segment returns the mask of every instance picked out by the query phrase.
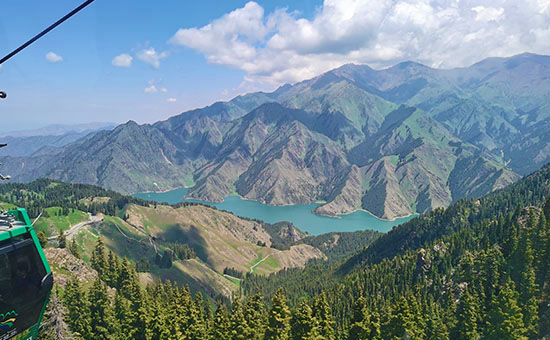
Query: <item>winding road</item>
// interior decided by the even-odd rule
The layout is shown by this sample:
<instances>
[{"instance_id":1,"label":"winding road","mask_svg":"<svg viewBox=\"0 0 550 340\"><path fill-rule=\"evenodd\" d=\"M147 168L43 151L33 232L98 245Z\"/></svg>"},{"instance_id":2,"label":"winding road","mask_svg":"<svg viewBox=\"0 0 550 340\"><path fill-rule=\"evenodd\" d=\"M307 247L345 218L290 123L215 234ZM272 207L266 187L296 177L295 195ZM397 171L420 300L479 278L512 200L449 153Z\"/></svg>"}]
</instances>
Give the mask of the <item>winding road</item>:
<instances>
[{"instance_id":1,"label":"winding road","mask_svg":"<svg viewBox=\"0 0 550 340\"><path fill-rule=\"evenodd\" d=\"M89 215L89 220L87 221L81 222L75 225L70 227L67 231L64 232L66 237L69 238L73 235L77 233L80 229L88 225L98 223L103 221L103 218L99 216L94 216L90 214ZM48 241L52 241L57 239L59 235L56 235L48 237Z\"/></svg>"},{"instance_id":2,"label":"winding road","mask_svg":"<svg viewBox=\"0 0 550 340\"><path fill-rule=\"evenodd\" d=\"M257 263L250 267L250 273L253 273L254 268L266 260L270 257L270 254L268 255L264 258L257 262Z\"/></svg>"}]
</instances>

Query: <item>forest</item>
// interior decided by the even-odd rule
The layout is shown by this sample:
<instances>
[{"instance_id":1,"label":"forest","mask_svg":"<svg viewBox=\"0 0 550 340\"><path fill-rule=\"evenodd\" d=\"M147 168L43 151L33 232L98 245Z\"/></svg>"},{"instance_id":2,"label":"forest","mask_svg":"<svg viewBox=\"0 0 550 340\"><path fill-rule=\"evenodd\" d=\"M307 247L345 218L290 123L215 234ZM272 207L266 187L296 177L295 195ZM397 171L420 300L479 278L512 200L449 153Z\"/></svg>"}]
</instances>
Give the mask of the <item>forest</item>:
<instances>
[{"instance_id":1,"label":"forest","mask_svg":"<svg viewBox=\"0 0 550 340\"><path fill-rule=\"evenodd\" d=\"M232 301L213 305L200 293L192 294L187 287L180 287L171 282L161 282L141 288L138 280L135 265L107 251L102 242L97 243L90 263L100 276L96 281L86 286L74 278L64 290L57 293L64 306L63 318L74 337L82 339L297 339L336 339L343 340L376 339L539 339L548 336L550 328L550 168L547 167L511 186L479 200L463 200L446 209L439 209L413 220L378 238L366 248L342 261L315 262L303 269L286 270L270 276L247 275L242 282L242 296L236 296ZM43 337L53 336L46 328Z\"/></svg>"},{"instance_id":2,"label":"forest","mask_svg":"<svg viewBox=\"0 0 550 340\"><path fill-rule=\"evenodd\" d=\"M100 240L90 261L100 278L86 288L75 278L66 286L62 299L66 307L65 320L76 337L86 339L345 339L424 339L537 339L548 331L549 322L547 312L550 265L550 222L541 208L531 207L442 238L417 252L409 252L346 276L337 286L325 290L311 298L292 296L283 287L279 287L268 302L259 294L237 297L229 307L221 303L212 308L199 292L192 296L187 288L177 286L170 282L158 283L144 289L140 288L135 269L131 263L108 252ZM545 208L550 208L550 199Z\"/></svg>"}]
</instances>

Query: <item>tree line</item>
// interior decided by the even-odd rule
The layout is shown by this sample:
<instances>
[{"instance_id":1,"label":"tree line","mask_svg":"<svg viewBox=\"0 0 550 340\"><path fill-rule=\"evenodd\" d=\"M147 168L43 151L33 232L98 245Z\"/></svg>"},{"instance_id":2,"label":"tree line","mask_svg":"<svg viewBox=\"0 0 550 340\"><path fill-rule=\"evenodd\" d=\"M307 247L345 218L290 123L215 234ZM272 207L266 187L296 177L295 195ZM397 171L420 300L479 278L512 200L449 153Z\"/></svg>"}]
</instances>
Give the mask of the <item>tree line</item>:
<instances>
[{"instance_id":1,"label":"tree line","mask_svg":"<svg viewBox=\"0 0 550 340\"><path fill-rule=\"evenodd\" d=\"M25 207L30 217L35 218L48 207L58 206L62 208L60 213L64 215L68 215L71 209L76 209L94 214L101 213L108 215L115 216L126 207L129 203L145 206L155 203L127 196L94 185L82 184L75 184L56 182L49 179L39 179L29 183L8 183L0 185L0 201L8 202L17 206ZM93 197L106 197L110 199L105 202L94 202ZM90 202L87 204L83 201L86 199Z\"/></svg>"}]
</instances>

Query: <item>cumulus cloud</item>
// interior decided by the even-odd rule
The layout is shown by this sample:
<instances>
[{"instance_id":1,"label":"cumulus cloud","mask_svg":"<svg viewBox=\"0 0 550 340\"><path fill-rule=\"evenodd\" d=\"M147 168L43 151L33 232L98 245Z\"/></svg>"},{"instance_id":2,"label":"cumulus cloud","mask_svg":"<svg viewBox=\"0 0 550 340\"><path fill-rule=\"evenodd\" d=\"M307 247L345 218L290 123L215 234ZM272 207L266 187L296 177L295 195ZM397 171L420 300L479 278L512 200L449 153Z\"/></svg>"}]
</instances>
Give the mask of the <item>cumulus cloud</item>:
<instances>
[{"instance_id":1,"label":"cumulus cloud","mask_svg":"<svg viewBox=\"0 0 550 340\"><path fill-rule=\"evenodd\" d=\"M162 84L162 79L158 78L160 79L152 79L148 81L148 85L144 90L145 93L150 93L150 94L159 92L166 93L168 92L168 89L164 87L160 87L161 82Z\"/></svg>"},{"instance_id":2,"label":"cumulus cloud","mask_svg":"<svg viewBox=\"0 0 550 340\"><path fill-rule=\"evenodd\" d=\"M50 63L58 63L63 61L63 58L57 54L53 52L48 52L45 56L46 60Z\"/></svg>"},{"instance_id":3,"label":"cumulus cloud","mask_svg":"<svg viewBox=\"0 0 550 340\"><path fill-rule=\"evenodd\" d=\"M112 61L112 65L118 67L129 67L132 65L133 57L127 54L122 54L120 55L115 57Z\"/></svg>"},{"instance_id":4,"label":"cumulus cloud","mask_svg":"<svg viewBox=\"0 0 550 340\"><path fill-rule=\"evenodd\" d=\"M141 51L137 54L137 58L142 61L149 64L155 68L158 69L160 66L160 61L168 56L168 52L164 51L166 52L158 53L154 48L150 48Z\"/></svg>"},{"instance_id":5,"label":"cumulus cloud","mask_svg":"<svg viewBox=\"0 0 550 340\"><path fill-rule=\"evenodd\" d=\"M175 98L168 98L167 101L172 103L177 101L177 99Z\"/></svg>"},{"instance_id":6,"label":"cumulus cloud","mask_svg":"<svg viewBox=\"0 0 550 340\"><path fill-rule=\"evenodd\" d=\"M158 91L157 87L153 84L151 84L151 85L145 88L144 91L146 93L154 93L158 92Z\"/></svg>"},{"instance_id":7,"label":"cumulus cloud","mask_svg":"<svg viewBox=\"0 0 550 340\"><path fill-rule=\"evenodd\" d=\"M171 44L191 48L203 54L208 62L233 67L246 71L245 82L275 86L288 82L294 82L309 78L346 63L366 63L375 67L384 67L406 60L413 60L435 67L447 68L466 66L489 56L508 56L528 51L533 53L550 54L550 6L548 0L488 0L468 1L446 0L325 0L312 19L301 18L297 13L282 9L266 14L262 6L252 1L202 27L181 28L168 40Z\"/></svg>"}]
</instances>

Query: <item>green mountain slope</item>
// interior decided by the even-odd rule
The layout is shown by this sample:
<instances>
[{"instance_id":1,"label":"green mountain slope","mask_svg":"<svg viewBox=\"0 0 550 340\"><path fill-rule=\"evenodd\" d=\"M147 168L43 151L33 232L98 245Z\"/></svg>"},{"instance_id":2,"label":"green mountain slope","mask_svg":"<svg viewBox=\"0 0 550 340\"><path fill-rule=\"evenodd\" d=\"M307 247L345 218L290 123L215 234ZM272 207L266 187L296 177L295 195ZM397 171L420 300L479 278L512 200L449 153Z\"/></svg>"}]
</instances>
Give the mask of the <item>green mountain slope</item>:
<instances>
[{"instance_id":1,"label":"green mountain slope","mask_svg":"<svg viewBox=\"0 0 550 340\"><path fill-rule=\"evenodd\" d=\"M324 297L330 306L336 339L357 339L353 334L375 334L382 339L403 338L432 339L492 338L527 339L547 338L550 333L550 323L547 290L550 282L548 248L550 240L550 220L546 216L550 214L550 167L546 167L514 184L479 200L462 200L445 209L440 209L415 219L384 235L360 252L339 264L320 263L298 270L290 270L266 277L250 277L242 283L247 295L261 294L272 297L276 288L282 287L291 306L297 311L304 302Z\"/></svg>"},{"instance_id":2,"label":"green mountain slope","mask_svg":"<svg viewBox=\"0 0 550 340\"><path fill-rule=\"evenodd\" d=\"M67 247L87 262L91 262L99 239L113 253L128 260L138 271L144 286L158 280L171 280L181 285L189 285L193 291L203 291L214 297L218 296L228 299L238 292L239 278L253 272L259 275L265 275L287 268L303 267L308 261L326 258L317 242L301 242L309 236L292 226L285 229L276 225L265 224L261 221L244 219L208 206L196 204L164 205L133 198L90 185L60 183L45 179L41 179L28 184L0 184L0 202L4 207L25 206L32 219L42 214L35 224L35 228L53 243L59 246L59 232L67 233ZM324 250L346 255L350 252L349 240L340 250L339 241L330 246L323 246ZM377 233L364 232L359 245L367 244L376 237ZM231 276L224 275L227 269L231 271ZM286 245L278 248L273 242ZM351 242L351 248L359 246ZM77 229L70 229L81 224ZM59 274L66 273L58 270Z\"/></svg>"},{"instance_id":3,"label":"green mountain slope","mask_svg":"<svg viewBox=\"0 0 550 340\"><path fill-rule=\"evenodd\" d=\"M374 70L366 66L347 65L307 81L282 87L272 93L253 93L201 109L193 110L152 125L140 125L130 122L108 132L100 132L67 145L51 156L4 158L5 170L17 180L27 181L43 176L66 181L96 184L127 193L191 186L192 197L215 201L233 193L271 204L311 203L320 200L328 202L316 213L333 215L366 209L383 218L393 218L446 206L464 197L478 197L511 183L550 160L549 109L545 99L550 71L548 57L527 54L505 59L488 59L465 69L439 70L408 61L384 70Z\"/></svg>"},{"instance_id":4,"label":"green mountain slope","mask_svg":"<svg viewBox=\"0 0 550 340\"><path fill-rule=\"evenodd\" d=\"M441 123L458 138L482 148L489 150L509 161L510 167L515 171L525 175L539 168L550 159L547 152L535 159L539 151L550 145L548 137L539 132L533 135L532 131L547 125L550 117L550 109L545 98L550 89L548 78L550 71L550 57L526 53L508 58L489 58L466 68L447 70L437 70L415 63L405 62L385 70L375 71L365 66L347 65L330 73L337 77L346 79L355 85L394 103L411 105L422 109ZM529 154L531 161L527 161L523 158L525 153ZM537 144L537 148L529 148L533 144Z\"/></svg>"}]
</instances>

